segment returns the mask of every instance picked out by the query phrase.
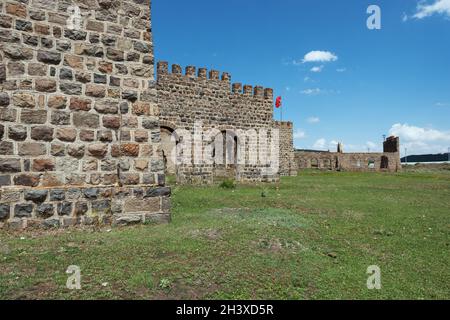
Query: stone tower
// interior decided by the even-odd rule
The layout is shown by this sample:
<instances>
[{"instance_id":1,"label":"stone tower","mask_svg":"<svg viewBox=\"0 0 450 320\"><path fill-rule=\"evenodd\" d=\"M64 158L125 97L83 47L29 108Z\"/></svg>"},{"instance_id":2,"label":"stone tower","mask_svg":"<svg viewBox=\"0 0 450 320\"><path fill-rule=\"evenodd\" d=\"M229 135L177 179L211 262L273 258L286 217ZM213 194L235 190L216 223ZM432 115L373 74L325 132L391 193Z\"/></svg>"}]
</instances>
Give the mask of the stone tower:
<instances>
[{"instance_id":1,"label":"stone tower","mask_svg":"<svg viewBox=\"0 0 450 320\"><path fill-rule=\"evenodd\" d=\"M147 221L168 221L170 217L170 189L166 187L160 142L160 131L154 74L154 63L149 0L8 0L0 2L0 185L1 189L0 208L0 226L18 228L35 225L48 227L98 223L135 223Z\"/></svg>"}]
</instances>

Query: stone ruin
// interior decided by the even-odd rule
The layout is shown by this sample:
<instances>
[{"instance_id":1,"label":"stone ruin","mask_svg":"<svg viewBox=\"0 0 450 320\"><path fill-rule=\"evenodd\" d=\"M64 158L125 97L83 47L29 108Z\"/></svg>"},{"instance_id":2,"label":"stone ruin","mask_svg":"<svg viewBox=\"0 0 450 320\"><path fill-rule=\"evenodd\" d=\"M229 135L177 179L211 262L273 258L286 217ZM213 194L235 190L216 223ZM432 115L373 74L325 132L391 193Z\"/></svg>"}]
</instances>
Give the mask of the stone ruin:
<instances>
[{"instance_id":1,"label":"stone ruin","mask_svg":"<svg viewBox=\"0 0 450 320\"><path fill-rule=\"evenodd\" d=\"M295 161L298 169L315 169L337 171L381 172L398 172L402 170L400 158L400 141L398 137L391 136L383 142L383 153L344 153L342 144L338 143L337 152L309 150L295 150Z\"/></svg>"}]
</instances>

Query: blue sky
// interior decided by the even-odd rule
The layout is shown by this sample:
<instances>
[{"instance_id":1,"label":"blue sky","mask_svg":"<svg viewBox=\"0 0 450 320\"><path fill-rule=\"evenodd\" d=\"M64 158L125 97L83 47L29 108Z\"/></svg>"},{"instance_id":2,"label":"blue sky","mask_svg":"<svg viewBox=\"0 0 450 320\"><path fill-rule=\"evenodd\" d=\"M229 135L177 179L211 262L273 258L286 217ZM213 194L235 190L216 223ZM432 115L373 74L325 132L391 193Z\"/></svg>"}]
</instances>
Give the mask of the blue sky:
<instances>
[{"instance_id":1,"label":"blue sky","mask_svg":"<svg viewBox=\"0 0 450 320\"><path fill-rule=\"evenodd\" d=\"M213 0L153 0L153 28L156 59L178 64L211 68L232 73L232 82L271 87L284 99L284 119L295 123L295 144L297 148L335 149L336 141L344 142L344 150L348 152L381 150L382 135L396 134L402 138L402 154L406 146L408 153L446 152L450 144L450 0L387 0L383 1L347 0L307 0ZM381 7L381 30L368 30L366 23L368 6L373 4ZM280 119L279 111L275 111L275 118Z\"/></svg>"}]
</instances>

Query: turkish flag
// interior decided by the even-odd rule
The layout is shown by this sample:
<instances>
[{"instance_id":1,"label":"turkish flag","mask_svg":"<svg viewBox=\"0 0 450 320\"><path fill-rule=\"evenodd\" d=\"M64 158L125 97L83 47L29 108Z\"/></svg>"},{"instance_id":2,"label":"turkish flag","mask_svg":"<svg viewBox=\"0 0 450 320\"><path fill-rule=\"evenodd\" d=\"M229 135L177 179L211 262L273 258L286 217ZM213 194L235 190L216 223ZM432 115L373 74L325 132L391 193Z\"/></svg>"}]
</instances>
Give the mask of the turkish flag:
<instances>
[{"instance_id":1,"label":"turkish flag","mask_svg":"<svg viewBox=\"0 0 450 320\"><path fill-rule=\"evenodd\" d=\"M280 96L276 98L276 108L280 108L282 105L282 97Z\"/></svg>"}]
</instances>

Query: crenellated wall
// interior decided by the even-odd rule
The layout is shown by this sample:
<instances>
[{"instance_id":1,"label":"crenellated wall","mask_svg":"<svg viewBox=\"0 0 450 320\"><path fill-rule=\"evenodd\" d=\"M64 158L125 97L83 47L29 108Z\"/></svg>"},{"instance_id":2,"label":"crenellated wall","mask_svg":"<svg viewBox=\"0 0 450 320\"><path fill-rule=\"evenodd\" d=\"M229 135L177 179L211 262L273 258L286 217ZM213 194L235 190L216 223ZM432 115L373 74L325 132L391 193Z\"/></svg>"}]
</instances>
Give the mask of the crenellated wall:
<instances>
[{"instance_id":1,"label":"crenellated wall","mask_svg":"<svg viewBox=\"0 0 450 320\"><path fill-rule=\"evenodd\" d=\"M273 90L259 86L243 85L239 83L231 83L231 77L229 73L190 66L186 67L184 71L179 65L172 65L170 72L168 62L158 62L157 67L157 79L158 101L160 112L161 125L171 130L183 129L193 132L195 123L200 123L204 130L215 128L221 131L228 130L256 130L265 129L269 131L274 130L273 111ZM232 165L225 166L217 165L210 165L186 164L177 166L177 176L179 182L210 183L214 181L214 177L228 177L235 178L241 181L274 181L278 180L278 174L266 174L267 165L260 164Z\"/></svg>"},{"instance_id":2,"label":"crenellated wall","mask_svg":"<svg viewBox=\"0 0 450 320\"><path fill-rule=\"evenodd\" d=\"M147 219L169 221L170 189L164 187L165 182L154 72L154 63L150 16L150 0L7 0L0 3L0 184L1 188L0 224L19 227L32 224L49 226L104 222L122 223L143 221ZM71 5L80 9L80 29L70 29L71 14L75 12Z\"/></svg>"}]
</instances>

